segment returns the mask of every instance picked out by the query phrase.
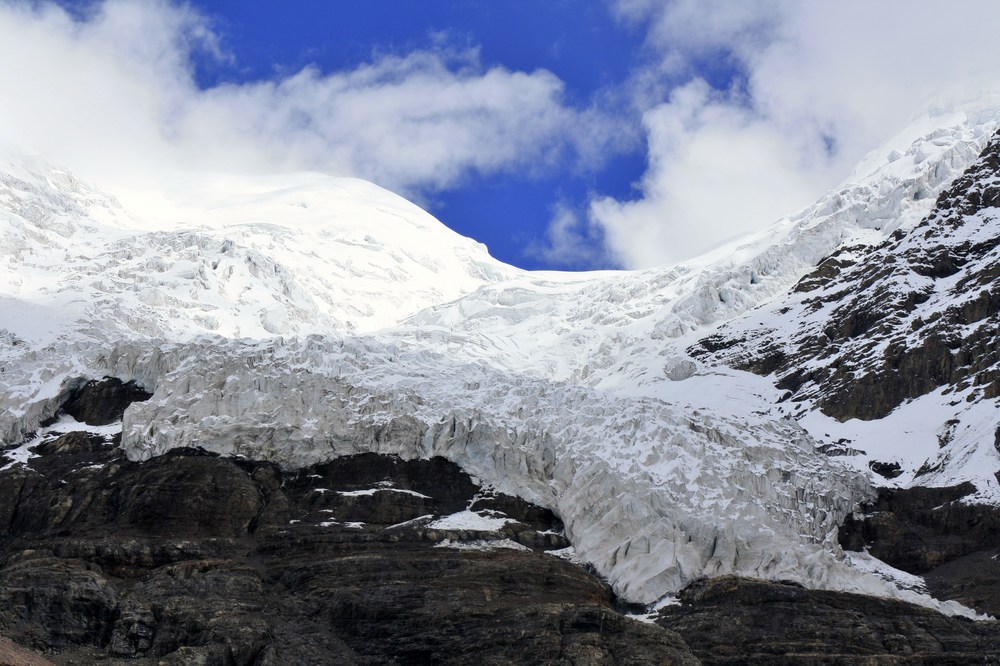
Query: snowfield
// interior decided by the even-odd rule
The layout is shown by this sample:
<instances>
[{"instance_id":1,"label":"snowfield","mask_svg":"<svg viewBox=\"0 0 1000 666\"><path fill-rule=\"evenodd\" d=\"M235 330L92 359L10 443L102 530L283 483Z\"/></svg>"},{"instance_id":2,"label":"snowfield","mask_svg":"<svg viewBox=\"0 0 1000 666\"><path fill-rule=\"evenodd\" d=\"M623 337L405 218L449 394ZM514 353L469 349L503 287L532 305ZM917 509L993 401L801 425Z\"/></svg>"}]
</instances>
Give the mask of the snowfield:
<instances>
[{"instance_id":1,"label":"snowfield","mask_svg":"<svg viewBox=\"0 0 1000 666\"><path fill-rule=\"evenodd\" d=\"M899 597L967 615L972 611L928 598L917 583L861 556L845 557L836 542L837 525L874 490L867 461L886 458L890 441L917 432L918 445L890 449L910 471L933 453L926 433L953 417L952 410L905 406L882 421L840 424L799 403L793 413L769 379L692 359L685 350L724 322L751 321L837 247L878 244L896 229L909 229L931 210L937 195L972 162L996 130L1000 101L987 99L974 106L929 114L866 160L846 183L803 212L697 260L644 272L530 273L496 262L482 245L453 233L419 208L367 182L311 174L249 178L213 175L172 193L161 217L135 220L113 198L42 162L17 158L0 162L0 430L4 447L21 446L82 382L107 375L138 381L155 395L125 411L122 444L130 457L141 460L182 445L300 466L346 454L371 451L416 458L444 455L490 486L551 508L562 518L579 560L592 563L627 600L653 603L698 577L729 573L795 580L809 586ZM969 459L941 476L941 484L962 478L985 451L971 435ZM866 455L830 458L816 449L844 436ZM981 429L996 415L995 403L969 407Z\"/></svg>"}]
</instances>

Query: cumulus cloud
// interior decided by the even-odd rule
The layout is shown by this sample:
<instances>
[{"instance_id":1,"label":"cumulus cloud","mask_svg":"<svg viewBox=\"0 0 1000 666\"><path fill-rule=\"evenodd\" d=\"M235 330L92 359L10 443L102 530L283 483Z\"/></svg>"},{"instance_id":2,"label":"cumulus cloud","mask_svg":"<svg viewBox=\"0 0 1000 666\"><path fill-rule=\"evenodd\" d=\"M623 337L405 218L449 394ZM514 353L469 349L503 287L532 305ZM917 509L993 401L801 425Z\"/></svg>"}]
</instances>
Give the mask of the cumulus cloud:
<instances>
[{"instance_id":1,"label":"cumulus cloud","mask_svg":"<svg viewBox=\"0 0 1000 666\"><path fill-rule=\"evenodd\" d=\"M415 52L403 57L389 56L349 72L326 75L310 67L287 79L242 85L224 85L196 96L185 117L185 135L210 140L205 134L225 125L233 134L256 137L257 145L268 152L269 161L310 165L328 170L335 167L392 187L438 190L452 186L470 171L489 174L517 168L539 169L554 164L570 146L563 129L574 125L576 112L561 104L563 85L557 77L543 70L529 74L496 67L483 72L476 65L475 52Z\"/></svg>"},{"instance_id":2,"label":"cumulus cloud","mask_svg":"<svg viewBox=\"0 0 1000 666\"><path fill-rule=\"evenodd\" d=\"M527 256L542 260L551 265L572 269L585 269L603 265L608 265L611 261L606 252L601 228L585 215L581 215L566 202L559 202L553 207L552 216L543 240L537 240L528 245L525 252Z\"/></svg>"},{"instance_id":3,"label":"cumulus cloud","mask_svg":"<svg viewBox=\"0 0 1000 666\"><path fill-rule=\"evenodd\" d=\"M725 0L619 0L613 4L613 9L619 18L631 23L646 24L650 46L669 56L668 62L678 66L688 64L692 57L706 56L717 57L722 53L737 59L749 59L770 43L780 25L779 0L743 0L736 2Z\"/></svg>"},{"instance_id":4,"label":"cumulus cloud","mask_svg":"<svg viewBox=\"0 0 1000 666\"><path fill-rule=\"evenodd\" d=\"M604 229L610 250L627 267L641 267L679 260L708 249L733 235L758 228L809 203L844 178L862 156L895 133L915 113L936 99L960 99L1000 85L1000 44L992 34L1000 19L1000 4L970 0L949 3L948 7L926 0L889 0L882 2L805 3L791 0L755 0L751 2L620 0L614 5L620 18L646 26L648 46L657 56L654 63L636 75L633 84L648 138L648 167L634 201L595 197L589 210L592 221ZM733 75L729 87L714 90L700 74L707 62L724 63Z\"/></svg>"},{"instance_id":5,"label":"cumulus cloud","mask_svg":"<svg viewBox=\"0 0 1000 666\"><path fill-rule=\"evenodd\" d=\"M642 184L642 199L623 203L610 198L598 198L591 202L591 219L605 230L608 249L630 267L646 267L690 256L747 229L747 223L772 221L782 213L807 205L822 181L817 182L816 170L809 168L812 155L823 147L796 143L804 138L754 114L728 94L714 92L701 79L674 90L668 102L649 111L643 119L648 134L649 166Z\"/></svg>"},{"instance_id":6,"label":"cumulus cloud","mask_svg":"<svg viewBox=\"0 0 1000 666\"><path fill-rule=\"evenodd\" d=\"M0 58L0 141L39 153L103 183L126 183L138 186L165 171L211 170L238 171L314 170L363 177L415 197L455 186L470 174L529 173L563 160L597 159L612 136L592 111L575 110L564 103L564 83L547 71L521 72L481 65L474 49L454 50L444 46L402 55L382 55L351 71L324 72L312 66L287 77L200 89L193 78L195 55L229 59L209 18L188 6L165 0L104 0L75 17L51 3L0 3L0 43L11 57Z\"/></svg>"}]
</instances>

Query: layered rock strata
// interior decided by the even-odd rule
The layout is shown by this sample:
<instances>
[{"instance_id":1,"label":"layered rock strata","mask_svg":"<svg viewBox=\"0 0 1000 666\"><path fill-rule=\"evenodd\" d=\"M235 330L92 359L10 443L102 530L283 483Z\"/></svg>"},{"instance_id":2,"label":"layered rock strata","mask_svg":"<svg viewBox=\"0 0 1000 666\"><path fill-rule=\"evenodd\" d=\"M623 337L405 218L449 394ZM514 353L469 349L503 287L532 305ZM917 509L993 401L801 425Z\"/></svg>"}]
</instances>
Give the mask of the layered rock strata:
<instances>
[{"instance_id":1,"label":"layered rock strata","mask_svg":"<svg viewBox=\"0 0 1000 666\"><path fill-rule=\"evenodd\" d=\"M358 455L290 472L268 463L221 457L186 448L142 463L128 461L111 441L99 447L93 437L71 432L38 447L39 457L0 473L0 633L56 663L273 665L284 664L697 663L676 633L622 616L607 585L558 553L569 552L560 521L552 513L510 496L486 492L453 464L439 458L409 462L388 456Z\"/></svg>"}]
</instances>

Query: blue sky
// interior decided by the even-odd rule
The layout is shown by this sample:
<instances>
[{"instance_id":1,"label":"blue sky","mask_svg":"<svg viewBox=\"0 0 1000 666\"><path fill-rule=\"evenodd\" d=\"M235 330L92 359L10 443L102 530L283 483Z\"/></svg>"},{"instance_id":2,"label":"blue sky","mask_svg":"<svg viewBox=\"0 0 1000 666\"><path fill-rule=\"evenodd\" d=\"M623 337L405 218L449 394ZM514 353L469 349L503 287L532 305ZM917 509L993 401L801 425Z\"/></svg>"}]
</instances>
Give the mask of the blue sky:
<instances>
[{"instance_id":1,"label":"blue sky","mask_svg":"<svg viewBox=\"0 0 1000 666\"><path fill-rule=\"evenodd\" d=\"M610 6L599 2L518 0L449 0L443 1L371 0L364 2L309 0L294 3L197 0L193 3L212 18L232 61L201 56L197 64L197 83L206 88L230 81L244 82L292 74L311 64L326 72L354 69L383 55L446 48L474 48L484 69L499 66L515 71L548 70L565 84L565 103L583 108L593 105L595 97L618 87L645 56L643 30L614 18ZM570 154L538 173L515 171L486 174L471 171L452 186L436 191L415 193L420 202L451 228L486 244L495 258L527 268L614 268L615 260L601 251L599 237L588 239L589 253L554 262L537 252L557 205L581 205L595 192L619 198L631 198L646 166L645 146L638 128L640 114L619 108L622 117L629 113L630 136L598 163L581 165ZM714 72L721 84L732 71Z\"/></svg>"},{"instance_id":2,"label":"blue sky","mask_svg":"<svg viewBox=\"0 0 1000 666\"><path fill-rule=\"evenodd\" d=\"M173 178L220 171L264 173L310 170L369 179L421 204L458 232L484 242L501 260L532 269L641 268L682 261L802 208L842 181L865 153L883 143L930 103L941 107L1000 87L1000 42L992 33L1000 21L1000 4L985 0L955 0L945 9L932 0L900 0L805 3L794 0L509 0L242 1L230 0L6 0L0 7L0 143L40 153L114 193L152 189Z\"/></svg>"}]
</instances>

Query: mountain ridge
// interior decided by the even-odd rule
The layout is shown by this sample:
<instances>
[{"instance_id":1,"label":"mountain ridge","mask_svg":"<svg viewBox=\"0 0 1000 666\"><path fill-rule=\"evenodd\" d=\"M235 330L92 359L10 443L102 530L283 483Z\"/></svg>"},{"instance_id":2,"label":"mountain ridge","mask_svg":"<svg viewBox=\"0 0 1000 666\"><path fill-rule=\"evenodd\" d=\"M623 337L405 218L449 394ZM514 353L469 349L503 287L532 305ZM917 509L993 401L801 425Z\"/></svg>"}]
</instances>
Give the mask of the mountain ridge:
<instances>
[{"instance_id":1,"label":"mountain ridge","mask_svg":"<svg viewBox=\"0 0 1000 666\"><path fill-rule=\"evenodd\" d=\"M394 454L411 460L441 455L499 489L558 512L577 551L627 600L650 603L701 577L728 574L795 580L808 586L895 596L970 616L973 611L931 599L889 567L839 550L837 528L883 481L868 463L894 463L880 452L832 458L823 452L838 441L848 450L860 435L838 437L828 417L781 400L785 391L766 378L689 355L688 348L726 322L749 322L830 255L847 244L866 254L897 232L912 232L943 191L972 163L996 128L995 115L973 121L960 113L885 158L884 166L838 189L802 213L710 257L663 269L619 274L531 274L494 262L478 244L458 237L408 203L360 181L340 182L350 213L327 239L322 236L324 214L343 205L333 193L273 185L268 179L233 195L230 203L177 231L130 230L126 213L59 172L4 180L4 302L0 432L15 461L30 457L31 436L86 382L106 375L140 383L154 398L126 409L120 442L131 460L145 460L182 446L269 460L294 469L351 453ZM905 431L925 424L909 420L905 408L879 422ZM90 218L78 197L91 197L113 224ZM390 238L367 240L366 225L388 223ZM284 215L305 221L284 228L271 222Z\"/></svg>"}]
</instances>

